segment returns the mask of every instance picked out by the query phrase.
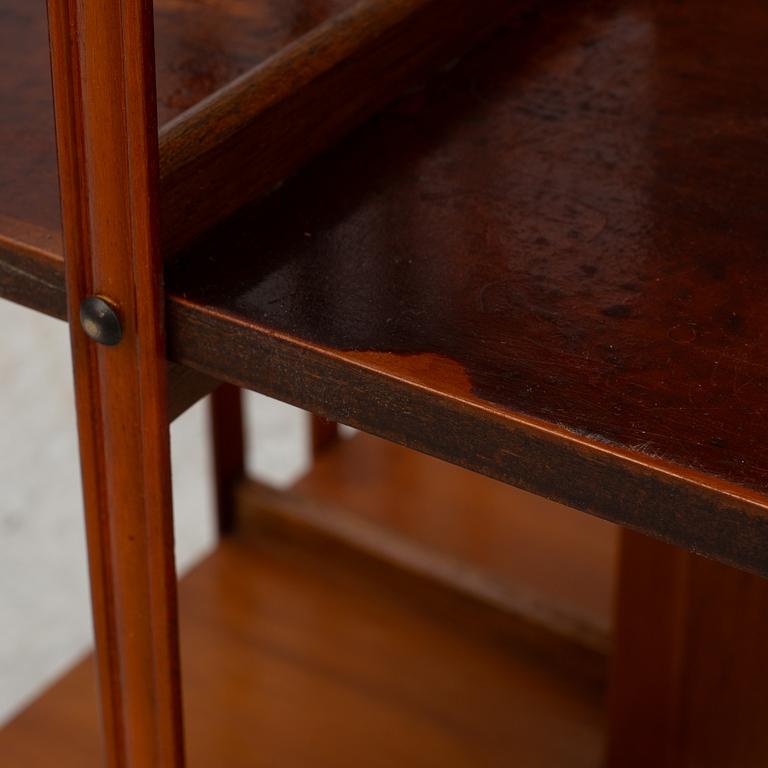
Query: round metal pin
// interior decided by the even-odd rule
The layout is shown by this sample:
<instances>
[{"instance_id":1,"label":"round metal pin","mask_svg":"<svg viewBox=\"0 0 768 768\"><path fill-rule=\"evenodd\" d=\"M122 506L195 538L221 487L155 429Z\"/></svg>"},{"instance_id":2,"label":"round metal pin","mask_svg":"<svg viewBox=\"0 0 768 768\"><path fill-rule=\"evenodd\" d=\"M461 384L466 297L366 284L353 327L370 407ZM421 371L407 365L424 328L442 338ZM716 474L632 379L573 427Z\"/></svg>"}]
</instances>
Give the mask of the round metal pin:
<instances>
[{"instance_id":1,"label":"round metal pin","mask_svg":"<svg viewBox=\"0 0 768 768\"><path fill-rule=\"evenodd\" d=\"M123 333L120 318L116 308L110 301L100 296L89 296L82 300L80 307L80 322L83 330L89 338L98 343L109 346L118 345L122 339Z\"/></svg>"}]
</instances>

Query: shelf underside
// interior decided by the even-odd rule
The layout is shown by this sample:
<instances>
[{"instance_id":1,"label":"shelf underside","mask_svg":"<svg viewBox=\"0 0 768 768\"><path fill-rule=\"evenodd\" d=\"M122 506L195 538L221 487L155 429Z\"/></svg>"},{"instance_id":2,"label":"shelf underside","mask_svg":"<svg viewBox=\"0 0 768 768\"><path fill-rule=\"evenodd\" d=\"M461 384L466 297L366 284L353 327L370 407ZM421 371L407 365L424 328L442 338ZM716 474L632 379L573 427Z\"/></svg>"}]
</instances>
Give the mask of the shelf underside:
<instances>
[{"instance_id":1,"label":"shelf underside","mask_svg":"<svg viewBox=\"0 0 768 768\"><path fill-rule=\"evenodd\" d=\"M245 526L183 579L181 589L181 632L189 765L196 766L360 766L507 766L511 755L520 766L598 766L602 745L602 684L576 648L472 600L378 562L314 534L263 533L245 517ZM0 764L30 767L98 766L98 723L92 661L86 660L0 732Z\"/></svg>"},{"instance_id":2,"label":"shelf underside","mask_svg":"<svg viewBox=\"0 0 768 768\"><path fill-rule=\"evenodd\" d=\"M173 359L502 480L749 569L768 575L768 418L768 361L764 339L768 309L766 186L768 81L763 76L768 8L751 0L734 13L717 1L660 3L649 0L594 0L584 3L549 3L498 33L425 89L395 104L266 200L242 211L181 256L169 276L169 353ZM45 266L37 277L41 292L56 279Z\"/></svg>"}]
</instances>

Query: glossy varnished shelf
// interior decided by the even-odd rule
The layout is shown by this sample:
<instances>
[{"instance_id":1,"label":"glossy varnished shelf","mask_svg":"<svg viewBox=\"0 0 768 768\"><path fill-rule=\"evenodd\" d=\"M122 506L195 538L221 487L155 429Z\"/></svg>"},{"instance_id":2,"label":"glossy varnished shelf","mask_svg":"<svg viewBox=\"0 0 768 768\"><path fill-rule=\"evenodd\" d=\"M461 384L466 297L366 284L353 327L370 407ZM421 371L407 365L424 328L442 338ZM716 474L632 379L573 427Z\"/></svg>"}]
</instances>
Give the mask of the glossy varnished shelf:
<instances>
[{"instance_id":1,"label":"glossy varnished shelf","mask_svg":"<svg viewBox=\"0 0 768 768\"><path fill-rule=\"evenodd\" d=\"M554 5L503 31L422 92L403 100L263 204L244 211L185 255L171 275L171 353L184 362L511 483L756 571L768 574L768 420L766 208L765 162L767 158L765 54L768 9L750 1L731 14L720 2L595 2Z\"/></svg>"},{"instance_id":2,"label":"glossy varnished shelf","mask_svg":"<svg viewBox=\"0 0 768 768\"><path fill-rule=\"evenodd\" d=\"M358 766L507 766L512 755L519 766L597 768L602 750L602 681L589 655L507 615L309 533L263 533L246 519L244 527L186 576L181 585L181 632L189 765L196 766L264 766L350 768ZM73 670L0 733L0 764L6 766L80 768L99 765L98 726L93 664L89 659Z\"/></svg>"},{"instance_id":3,"label":"glossy varnished shelf","mask_svg":"<svg viewBox=\"0 0 768 768\"><path fill-rule=\"evenodd\" d=\"M362 550L539 624L586 647L604 653L609 650L619 538L613 525L399 445L360 432L350 439L337 440L316 456L312 469L289 491L275 491L256 481L246 480L239 489L240 501L249 509L262 511L266 522L310 526Z\"/></svg>"}]
</instances>

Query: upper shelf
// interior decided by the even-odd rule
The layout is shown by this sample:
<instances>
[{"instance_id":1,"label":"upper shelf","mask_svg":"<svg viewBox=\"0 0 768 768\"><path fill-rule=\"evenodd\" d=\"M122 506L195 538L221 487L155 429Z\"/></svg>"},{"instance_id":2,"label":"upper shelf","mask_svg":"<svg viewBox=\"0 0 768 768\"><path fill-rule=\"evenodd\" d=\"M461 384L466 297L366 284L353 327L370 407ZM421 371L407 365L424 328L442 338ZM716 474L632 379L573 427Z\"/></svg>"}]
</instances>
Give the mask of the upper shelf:
<instances>
[{"instance_id":1,"label":"upper shelf","mask_svg":"<svg viewBox=\"0 0 768 768\"><path fill-rule=\"evenodd\" d=\"M39 248L52 259L61 259L58 189L45 3L18 0L0 0L0 133L3 160L0 164L0 239ZM353 5L354 0L286 0L278 3L267 0L219 0L208 4L192 0L155 0L158 100L158 118L162 126L335 15Z\"/></svg>"},{"instance_id":2,"label":"upper shelf","mask_svg":"<svg viewBox=\"0 0 768 768\"><path fill-rule=\"evenodd\" d=\"M744 2L736 14L718 0L671 3L596 0L553 7L497 35L426 90L399 103L264 202L246 209L191 248L170 275L170 352L178 360L583 509L652 533L768 575L768 260L764 257L768 225L768 108L765 48L768 7L757 0Z\"/></svg>"},{"instance_id":3,"label":"upper shelf","mask_svg":"<svg viewBox=\"0 0 768 768\"><path fill-rule=\"evenodd\" d=\"M169 258L211 226L268 191L392 99L455 58L517 8L504 0L294 0L278 3L260 0L245 3L235 0L203 5L192 0L157 0L156 17L160 182L160 239L164 257ZM18 0L7 0L12 6L1 16L4 74L0 89L0 143L7 159L0 174L0 294L58 316L64 313L62 270L50 88L43 8L21 8Z\"/></svg>"}]
</instances>

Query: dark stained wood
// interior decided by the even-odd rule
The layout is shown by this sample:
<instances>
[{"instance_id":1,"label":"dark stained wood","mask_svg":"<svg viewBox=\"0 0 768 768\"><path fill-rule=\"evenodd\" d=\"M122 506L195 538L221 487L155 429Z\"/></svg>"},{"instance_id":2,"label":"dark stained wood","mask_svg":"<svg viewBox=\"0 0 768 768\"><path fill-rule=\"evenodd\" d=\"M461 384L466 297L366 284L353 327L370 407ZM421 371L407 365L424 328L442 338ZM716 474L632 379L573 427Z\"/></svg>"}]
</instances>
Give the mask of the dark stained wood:
<instances>
[{"instance_id":1,"label":"dark stained wood","mask_svg":"<svg viewBox=\"0 0 768 768\"><path fill-rule=\"evenodd\" d=\"M607 747L607 761L609 768L639 768L651 765L661 768L683 768L679 762L680 694L687 640L685 626L688 597L688 571L691 559L684 550L630 531L623 531L621 540L616 599L613 652L610 663L609 716ZM713 687L707 697L719 697L721 692Z\"/></svg>"},{"instance_id":2,"label":"dark stained wood","mask_svg":"<svg viewBox=\"0 0 768 768\"><path fill-rule=\"evenodd\" d=\"M4 150L0 171L0 296L61 319L66 319L66 299L59 216L59 202L45 9L42 4L8 0L0 10L0 143ZM231 0L212 4L183 0L157 0L154 4L157 50L158 113L161 124L168 122L337 13L350 6L353 0L298 0L278 3ZM174 418L214 388L214 381L179 365L169 367L169 415Z\"/></svg>"},{"instance_id":3,"label":"dark stained wood","mask_svg":"<svg viewBox=\"0 0 768 768\"><path fill-rule=\"evenodd\" d=\"M158 157L151 0L50 0L48 4L67 287L93 610L105 764L118 768L161 766L180 768L184 764L174 557L161 256L158 245ZM78 321L80 301L94 294L106 296L117 305L123 328L123 340L115 347L98 346L85 335Z\"/></svg>"},{"instance_id":4,"label":"dark stained wood","mask_svg":"<svg viewBox=\"0 0 768 768\"><path fill-rule=\"evenodd\" d=\"M157 33L161 176L161 238L164 252L169 256L199 233L276 184L397 95L460 54L515 7L506 0L298 0L285 3L228 1L206 5L190 0L160 0L154 5ZM44 25L40 10L16 0L2 14L5 66L0 88L0 145L16 149L0 172L0 233L17 232L23 245L34 241L40 232L51 234L58 231L57 194L47 64L43 49ZM51 242L49 255L56 261L61 251ZM55 310L42 294L38 308Z\"/></svg>"},{"instance_id":5,"label":"dark stained wood","mask_svg":"<svg viewBox=\"0 0 768 768\"><path fill-rule=\"evenodd\" d=\"M337 14L253 70L166 126L161 134L162 243L167 256L193 240L195 236L271 188L406 89L420 83L429 73L455 59L517 5L506 0L361 0L344 13Z\"/></svg>"},{"instance_id":6,"label":"dark stained wood","mask_svg":"<svg viewBox=\"0 0 768 768\"><path fill-rule=\"evenodd\" d=\"M270 186L405 87L467 46L508 8L501 0L484 0L481 4L455 0L456 8L429 0L369 0L344 13L353 0L303 0L285 4L225 2L211 6L184 0L160 0L154 5L159 56L157 71L159 121L167 123L161 134L164 224L169 251L214 220ZM13 148L0 171L0 295L62 319L66 312L50 94L43 13L39 7L13 4L1 12L3 53L8 60L0 86L0 144ZM171 415L176 416L192 403L188 394L204 395L212 388L209 381L184 372L182 391L177 396L172 375ZM319 102L327 118L319 125L316 118ZM333 108L330 100L344 97L340 108ZM425 35L429 44L416 44ZM269 64L252 69L267 58Z\"/></svg>"},{"instance_id":7,"label":"dark stained wood","mask_svg":"<svg viewBox=\"0 0 768 768\"><path fill-rule=\"evenodd\" d=\"M768 710L768 581L636 534L626 533L622 543L622 559L610 704L608 766L619 768L637 768L652 765L661 768L760 768L768 763L768 734L765 727Z\"/></svg>"},{"instance_id":8,"label":"dark stained wood","mask_svg":"<svg viewBox=\"0 0 768 768\"><path fill-rule=\"evenodd\" d=\"M583 653L560 640L476 602L317 537L272 535L252 526L247 509L242 512L243 525L182 581L180 595L188 753L190 766L240 768L269 764L286 768L341 768L411 766L448 768L515 765L543 768L599 768L602 748L602 684L582 672ZM94 741L95 699L91 661L79 666L0 733L0 765L28 768L93 768L99 763Z\"/></svg>"},{"instance_id":9,"label":"dark stained wood","mask_svg":"<svg viewBox=\"0 0 768 768\"><path fill-rule=\"evenodd\" d=\"M195 0L156 0L154 4L157 58L158 116L160 125L164 125L328 19L352 5L354 0L221 0L212 3ZM45 9L42 3L30 3L25 0L5 0L0 8L0 140L4 158L0 166L0 237L14 236L19 242L42 245L56 258L61 258L58 188Z\"/></svg>"},{"instance_id":10,"label":"dark stained wood","mask_svg":"<svg viewBox=\"0 0 768 768\"><path fill-rule=\"evenodd\" d=\"M325 449L335 444L339 437L339 429L337 424L322 417L311 413L310 420L310 439L312 454L315 458L322 454Z\"/></svg>"},{"instance_id":11,"label":"dark stained wood","mask_svg":"<svg viewBox=\"0 0 768 768\"><path fill-rule=\"evenodd\" d=\"M615 526L424 455L362 433L335 443L318 455L309 471L287 492L272 490L257 482L247 481L239 491L247 507L260 511L270 527L285 519L314 527L362 549L486 601L604 653L609 649L617 536Z\"/></svg>"},{"instance_id":12,"label":"dark stained wood","mask_svg":"<svg viewBox=\"0 0 768 768\"><path fill-rule=\"evenodd\" d=\"M766 5L752 0L733 14L720 2L657 3L644 0L554 4L487 42L430 88L401 101L260 206L249 207L186 254L170 281L170 351L173 358L321 414L760 573L768 574L768 351L763 337L768 320L764 162L768 155L765 115L768 79L756 75L765 65Z\"/></svg>"},{"instance_id":13,"label":"dark stained wood","mask_svg":"<svg viewBox=\"0 0 768 768\"><path fill-rule=\"evenodd\" d=\"M217 519L220 534L232 533L236 525L235 492L237 485L245 478L245 440L241 389L228 384L223 384L212 392L209 403L210 407L210 416L214 487Z\"/></svg>"}]
</instances>

